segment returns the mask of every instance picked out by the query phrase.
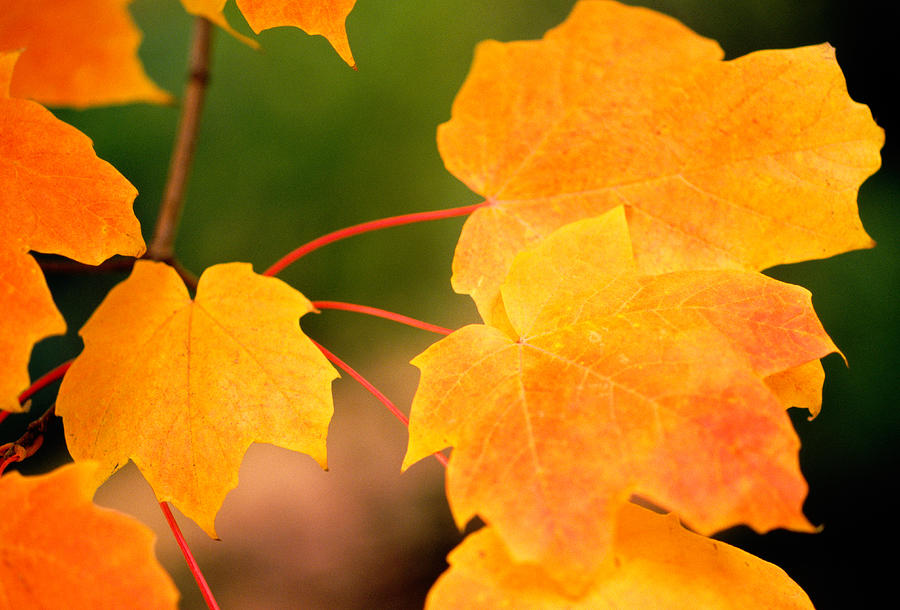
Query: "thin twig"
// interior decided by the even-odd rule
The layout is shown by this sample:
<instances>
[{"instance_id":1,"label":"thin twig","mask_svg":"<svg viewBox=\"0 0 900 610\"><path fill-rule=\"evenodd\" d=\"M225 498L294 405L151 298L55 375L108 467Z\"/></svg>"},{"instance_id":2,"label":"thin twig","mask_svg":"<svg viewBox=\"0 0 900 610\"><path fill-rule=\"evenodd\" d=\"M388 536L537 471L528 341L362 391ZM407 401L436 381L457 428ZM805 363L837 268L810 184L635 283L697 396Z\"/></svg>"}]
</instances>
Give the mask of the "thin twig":
<instances>
[{"instance_id":1,"label":"thin twig","mask_svg":"<svg viewBox=\"0 0 900 610\"><path fill-rule=\"evenodd\" d=\"M190 58L189 75L183 101L181 117L172 155L163 199L159 212L153 238L148 249L148 257L155 260L172 260L174 256L174 244L196 143L205 94L209 78L210 52L212 33L212 24L207 20L198 16L195 22Z\"/></svg>"},{"instance_id":2,"label":"thin twig","mask_svg":"<svg viewBox=\"0 0 900 610\"><path fill-rule=\"evenodd\" d=\"M196 291L198 285L199 279L194 273L187 269L175 258L163 260L163 261L173 268L178 274L187 287L191 290Z\"/></svg>"}]
</instances>

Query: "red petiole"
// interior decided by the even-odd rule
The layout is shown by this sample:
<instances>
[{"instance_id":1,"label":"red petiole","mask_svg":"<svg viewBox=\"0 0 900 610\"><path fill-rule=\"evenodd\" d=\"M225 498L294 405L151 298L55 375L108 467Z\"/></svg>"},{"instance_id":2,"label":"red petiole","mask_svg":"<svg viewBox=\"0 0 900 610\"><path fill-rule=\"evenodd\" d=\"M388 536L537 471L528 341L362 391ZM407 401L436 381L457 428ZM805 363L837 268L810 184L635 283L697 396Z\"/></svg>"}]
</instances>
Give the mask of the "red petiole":
<instances>
[{"instance_id":1,"label":"red petiole","mask_svg":"<svg viewBox=\"0 0 900 610\"><path fill-rule=\"evenodd\" d=\"M159 502L160 507L182 553L207 605L210 610L219 610L219 606L216 601L212 591L202 573L198 564L193 556L187 543L181 531L167 502Z\"/></svg>"},{"instance_id":2,"label":"red petiole","mask_svg":"<svg viewBox=\"0 0 900 610\"><path fill-rule=\"evenodd\" d=\"M452 333L452 329L447 328L435 325L406 316L385 310L373 307L343 302L331 301L313 301L312 304L315 309L328 309L350 311L374 316L387 319L413 327L443 335L448 335Z\"/></svg>"},{"instance_id":3,"label":"red petiole","mask_svg":"<svg viewBox=\"0 0 900 610\"><path fill-rule=\"evenodd\" d=\"M290 252L262 273L266 276L274 276L291 264L311 252L331 243L359 234L396 226L467 215L488 203L482 202L477 204L428 212L415 213L384 218L359 224L332 232L311 241Z\"/></svg>"},{"instance_id":4,"label":"red petiole","mask_svg":"<svg viewBox=\"0 0 900 610\"><path fill-rule=\"evenodd\" d=\"M62 378L73 362L74 358L61 364L36 380L24 391L18 397L19 404L24 404L27 400L37 392L57 380ZM0 423L12 413L8 411L0 411Z\"/></svg>"},{"instance_id":5,"label":"red petiole","mask_svg":"<svg viewBox=\"0 0 900 610\"><path fill-rule=\"evenodd\" d=\"M360 374L323 346L313 340L313 342L326 357L330 361L357 381L368 391L387 407L390 412L405 425L408 427L409 423L408 417L397 408L391 400ZM447 457L441 453L433 453L434 457L442 464L446 467L448 463Z\"/></svg>"}]
</instances>

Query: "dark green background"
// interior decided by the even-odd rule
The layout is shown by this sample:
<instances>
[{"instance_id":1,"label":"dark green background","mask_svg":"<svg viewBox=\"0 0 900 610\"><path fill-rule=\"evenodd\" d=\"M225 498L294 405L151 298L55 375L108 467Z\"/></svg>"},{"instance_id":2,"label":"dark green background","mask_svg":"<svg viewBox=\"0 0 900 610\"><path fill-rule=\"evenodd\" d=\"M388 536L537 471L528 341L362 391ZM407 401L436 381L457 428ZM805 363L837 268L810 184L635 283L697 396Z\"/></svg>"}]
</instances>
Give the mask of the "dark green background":
<instances>
[{"instance_id":1,"label":"dark green background","mask_svg":"<svg viewBox=\"0 0 900 610\"><path fill-rule=\"evenodd\" d=\"M324 40L287 27L261 34L259 53L218 31L209 96L177 245L178 257L194 273L220 261L251 261L259 272L289 250L328 231L380 217L478 202L478 198L444 170L435 145L435 126L449 118L450 105L468 70L475 44L486 38L505 40L538 37L565 18L574 0L360 0L346 24L359 72L348 69ZM809 287L822 322L851 364L847 369L836 355L826 359L827 379L823 414L811 423L797 412L795 422L803 443L800 462L812 488L805 511L812 522L825 527L815 536L779 532L760 537L738 527L721 537L779 564L807 590L818 609L873 606L889 590L889 567L876 557L896 543L891 496L897 485L897 383L898 201L897 153L891 142L897 102L888 98L887 84L896 79L896 53L890 50L889 20L863 2L649 0L643 4L675 16L700 33L718 40L730 58L758 49L831 42L846 73L852 97L871 106L877 122L889 132L883 170L862 187L859 212L878 248L773 270L772 275ZM450 327L476 319L473 306L449 288L450 260L462 220L456 219L383 231L327 247L280 275L312 299L344 300L383 307ZM98 154L115 165L140 191L135 208L149 240L161 193L177 118L176 108L139 105L56 114L92 136ZM302 322L308 332L381 385L389 386L405 411L416 375L405 362L434 339L425 333L352 314L327 312ZM175 1L136 0L132 11L146 37L140 52L150 75L162 86L181 95L192 20ZM51 286L72 330L68 337L48 339L37 348L31 371L39 375L81 348L74 334L111 285L121 278L51 278ZM415 607L441 568L440 559L455 541L446 508L438 504L433 547L408 561L410 583L365 605L371 607ZM208 572L214 590L224 589L242 567L217 563ZM382 408L364 395L351 406L342 405L338 393L338 415ZM188 608L203 605L187 576L176 575ZM361 574L357 586L376 590L378 574ZM232 24L245 32L249 30L231 3L227 12ZM2 430L10 438L25 419L17 416ZM53 399L52 392L35 400L38 413ZM432 497L440 497L440 480L432 476ZM397 387L391 370L406 368Z\"/></svg>"}]
</instances>

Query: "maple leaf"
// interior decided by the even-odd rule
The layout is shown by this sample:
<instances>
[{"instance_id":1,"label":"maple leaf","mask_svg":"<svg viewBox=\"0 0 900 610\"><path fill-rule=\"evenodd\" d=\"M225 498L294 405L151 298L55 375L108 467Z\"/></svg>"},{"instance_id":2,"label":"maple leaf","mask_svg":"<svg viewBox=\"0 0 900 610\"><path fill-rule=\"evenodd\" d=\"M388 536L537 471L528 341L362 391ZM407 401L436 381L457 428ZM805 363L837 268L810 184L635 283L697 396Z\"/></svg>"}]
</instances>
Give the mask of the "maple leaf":
<instances>
[{"instance_id":1,"label":"maple leaf","mask_svg":"<svg viewBox=\"0 0 900 610\"><path fill-rule=\"evenodd\" d=\"M93 459L101 463L99 483L132 459L151 485L160 501L170 501L214 538L214 518L228 491L236 487L241 458L252 442L265 442L308 454L325 468L325 439L332 412L331 381L339 375L300 329L297 319L313 309L309 301L282 281L254 274L249 264L235 263L211 266L201 276L194 301L176 272L166 264L138 260L130 277L113 289L81 330L86 347L66 374L57 398L57 414L63 418L67 448L76 460Z\"/></svg>"},{"instance_id":2,"label":"maple leaf","mask_svg":"<svg viewBox=\"0 0 900 610\"><path fill-rule=\"evenodd\" d=\"M59 254L94 266L115 254L138 256L145 250L138 222L132 211L132 203L137 193L133 186L110 165L96 157L89 139L74 128L60 121L38 103L9 97L8 88L19 53L0 53L0 221L0 308L4 313L0 326L0 408L10 411L21 411L16 395L28 386L27 364L33 344L49 335L65 332L65 321L56 309L38 265L28 254L29 250Z\"/></svg>"},{"instance_id":3,"label":"maple leaf","mask_svg":"<svg viewBox=\"0 0 900 610\"><path fill-rule=\"evenodd\" d=\"M253 31L257 34L266 29L282 26L291 26L299 28L311 35L323 35L343 60L351 67L355 67L346 32L345 21L357 0L237 0L237 4ZM227 23L222 13L227 0L181 0L188 12L206 17L240 38L248 40L235 32Z\"/></svg>"},{"instance_id":4,"label":"maple leaf","mask_svg":"<svg viewBox=\"0 0 900 610\"><path fill-rule=\"evenodd\" d=\"M0 0L0 51L23 51L11 85L12 96L33 99L45 104L80 107L137 102L169 103L173 98L149 79L137 55L141 35L126 9L131 0Z\"/></svg>"},{"instance_id":5,"label":"maple leaf","mask_svg":"<svg viewBox=\"0 0 900 610\"><path fill-rule=\"evenodd\" d=\"M755 53L724 63L719 45L695 34L676 21L649 10L603 1L581 0L566 21L537 41L480 43L471 70L452 107L452 118L438 129L438 147L448 170L488 201L464 224L453 262L453 289L472 296L484 320L493 323L500 287L514 255L564 224L625 204L639 268L654 273L692 268L732 268L758 271L774 265L827 256L874 245L861 226L856 209L856 193L861 182L879 167L883 135L866 107L851 100L832 48L827 45Z\"/></svg>"},{"instance_id":6,"label":"maple leaf","mask_svg":"<svg viewBox=\"0 0 900 610\"><path fill-rule=\"evenodd\" d=\"M517 561L541 562L560 581L591 576L607 555L618 507L634 493L677 513L692 527L705 534L743 522L762 532L780 526L809 532L812 528L801 512L807 487L798 467L799 443L781 400L762 380L837 351L813 312L808 291L753 272L730 270L683 271L651 276L640 274L630 256L625 212L621 206L600 217L569 224L516 258L500 293L512 335L490 325L468 325L436 343L413 360L422 376L412 405L405 468L435 451L454 446L447 473L447 494L454 517L461 527L476 514L496 529Z\"/></svg>"},{"instance_id":7,"label":"maple leaf","mask_svg":"<svg viewBox=\"0 0 900 610\"><path fill-rule=\"evenodd\" d=\"M281 26L296 26L311 35L323 35L343 60L352 67L356 67L350 48L345 26L346 18L355 6L356 0L238 0L238 4L249 25L257 34L266 29Z\"/></svg>"},{"instance_id":8,"label":"maple leaf","mask_svg":"<svg viewBox=\"0 0 900 610\"><path fill-rule=\"evenodd\" d=\"M773 610L812 610L812 604L801 588L778 567L732 546L694 534L681 527L674 515L663 516L628 503L622 509L614 537L613 558L590 584L588 590L575 597L553 580L537 565L516 563L510 557L500 537L489 526L471 535L447 557L451 566L432 587L425 608L478 609L508 607L522 610L539 609L597 610L627 608L679 608L728 609L765 608Z\"/></svg>"},{"instance_id":9,"label":"maple leaf","mask_svg":"<svg viewBox=\"0 0 900 610\"><path fill-rule=\"evenodd\" d=\"M0 506L4 506L4 516L0 524L0 609L35 608L106 608L121 607L154 609L177 608L178 593L172 581L156 560L153 550L155 535L151 530L131 517L90 503L94 488L91 483L97 465L89 463L65 465L48 474L26 478L14 471L0 478Z\"/></svg>"}]
</instances>

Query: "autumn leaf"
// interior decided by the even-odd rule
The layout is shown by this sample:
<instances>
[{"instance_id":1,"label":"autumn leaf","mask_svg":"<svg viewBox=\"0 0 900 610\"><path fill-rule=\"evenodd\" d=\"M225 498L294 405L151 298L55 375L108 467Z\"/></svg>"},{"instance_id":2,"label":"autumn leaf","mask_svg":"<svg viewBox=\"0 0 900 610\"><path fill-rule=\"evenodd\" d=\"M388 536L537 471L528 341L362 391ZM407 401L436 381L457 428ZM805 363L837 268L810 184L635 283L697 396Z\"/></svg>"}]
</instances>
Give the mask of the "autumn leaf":
<instances>
[{"instance_id":1,"label":"autumn leaf","mask_svg":"<svg viewBox=\"0 0 900 610\"><path fill-rule=\"evenodd\" d=\"M857 216L856 195L860 183L879 167L883 135L866 107L851 101L833 49L827 45L755 53L724 63L717 43L697 35L669 17L644 9L604 1L580 0L569 18L539 41L480 43L471 70L454 103L450 120L438 129L438 145L447 169L488 201L466 221L453 260L453 287L472 296L484 320L494 324L500 286L516 253L570 222L625 205L639 268L650 274L698 267L754 270L873 246Z\"/></svg>"},{"instance_id":2,"label":"autumn leaf","mask_svg":"<svg viewBox=\"0 0 900 610\"><path fill-rule=\"evenodd\" d=\"M266 29L281 26L293 26L301 29L311 35L323 35L343 60L351 67L355 67L346 32L345 23L347 17L354 7L356 0L238 0L238 5L251 27L257 34Z\"/></svg>"},{"instance_id":3,"label":"autumn leaf","mask_svg":"<svg viewBox=\"0 0 900 610\"><path fill-rule=\"evenodd\" d=\"M57 413L63 418L67 447L76 460L93 459L100 463L98 484L132 459L151 485L160 501L170 501L214 538L214 518L228 491L236 487L241 459L252 442L269 443L311 455L322 467L326 467L325 438L332 413L331 382L338 375L299 327L298 318L313 309L308 299L279 280L253 274L249 264L235 263L212 266L202 274L194 301L175 270L164 264L138 260L130 277L112 290L81 331L86 347L66 374L57 399Z\"/></svg>"},{"instance_id":4,"label":"autumn leaf","mask_svg":"<svg viewBox=\"0 0 900 610\"><path fill-rule=\"evenodd\" d=\"M673 515L663 516L627 503L622 509L614 537L612 559L581 595L573 596L551 578L537 565L516 563L510 557L500 537L489 527L471 535L448 556L449 568L432 587L425 608L481 609L506 607L521 610L597 610L631 608L676 608L729 609L764 608L772 610L813 610L807 594L778 567L732 546L697 535L684 529Z\"/></svg>"},{"instance_id":5,"label":"autumn leaf","mask_svg":"<svg viewBox=\"0 0 900 610\"><path fill-rule=\"evenodd\" d=\"M38 265L28 254L29 250L59 254L94 266L115 254L138 256L145 250L139 224L132 211L132 203L137 193L133 186L110 165L96 157L89 139L74 128L58 120L43 107L33 102L9 97L8 88L19 53L0 53L0 221L0 308L4 313L0 325L0 409L19 412L18 394L29 385L27 367L32 345L44 337L65 332L65 323L55 306Z\"/></svg>"},{"instance_id":6,"label":"autumn leaf","mask_svg":"<svg viewBox=\"0 0 900 610\"><path fill-rule=\"evenodd\" d=\"M94 488L91 483L97 464L82 463L63 466L48 474L26 478L13 471L0 478L0 506L5 507L0 522L0 608L7 610L30 608L108 608L123 607L152 609L177 608L178 593L172 581L156 560L153 550L155 536L151 530L131 517L91 504Z\"/></svg>"},{"instance_id":7,"label":"autumn leaf","mask_svg":"<svg viewBox=\"0 0 900 610\"><path fill-rule=\"evenodd\" d=\"M643 276L629 258L626 216L621 206L600 217L569 224L516 258L501 292L512 335L488 325L469 325L440 340L412 361L422 372L410 415L410 438L404 468L444 447L455 447L447 472L447 495L456 521L461 527L477 514L496 529L517 561L541 562L554 578L568 580L593 574L607 556L619 507L635 494L678 514L693 528L706 534L743 522L762 532L778 527L812 530L801 511L807 488L798 467L799 442L779 396L762 380L837 351L813 313L809 292L756 273L733 270L685 271Z\"/></svg>"},{"instance_id":8,"label":"autumn leaf","mask_svg":"<svg viewBox=\"0 0 900 610\"><path fill-rule=\"evenodd\" d=\"M345 62L353 68L355 64L345 29L345 21L357 0L237 0L237 4L253 31L257 34L266 29L282 26L292 26L304 30L307 34L324 36ZM235 32L227 23L222 13L227 0L181 0L188 12L205 17L242 39L246 39Z\"/></svg>"},{"instance_id":9,"label":"autumn leaf","mask_svg":"<svg viewBox=\"0 0 900 610\"><path fill-rule=\"evenodd\" d=\"M141 35L127 10L130 0L0 0L0 51L23 51L11 85L13 97L32 98L44 104L80 107L138 102L167 103L173 99L148 78L137 55Z\"/></svg>"}]
</instances>

